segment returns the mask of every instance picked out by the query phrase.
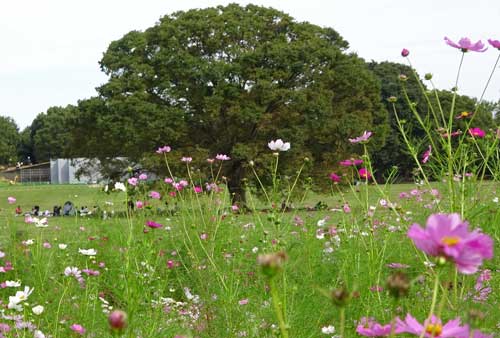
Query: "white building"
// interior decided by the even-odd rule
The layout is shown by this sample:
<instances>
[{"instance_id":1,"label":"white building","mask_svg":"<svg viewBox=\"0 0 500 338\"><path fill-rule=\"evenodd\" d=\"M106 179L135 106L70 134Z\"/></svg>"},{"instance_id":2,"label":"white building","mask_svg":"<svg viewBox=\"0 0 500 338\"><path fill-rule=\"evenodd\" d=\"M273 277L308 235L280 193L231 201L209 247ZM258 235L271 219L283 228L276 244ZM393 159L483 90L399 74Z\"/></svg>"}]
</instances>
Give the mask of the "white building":
<instances>
[{"instance_id":1,"label":"white building","mask_svg":"<svg viewBox=\"0 0 500 338\"><path fill-rule=\"evenodd\" d=\"M93 184L98 182L102 177L99 171L99 160L95 159L79 158L73 159L50 159L50 180L51 184ZM79 170L83 171L77 179L76 175Z\"/></svg>"}]
</instances>

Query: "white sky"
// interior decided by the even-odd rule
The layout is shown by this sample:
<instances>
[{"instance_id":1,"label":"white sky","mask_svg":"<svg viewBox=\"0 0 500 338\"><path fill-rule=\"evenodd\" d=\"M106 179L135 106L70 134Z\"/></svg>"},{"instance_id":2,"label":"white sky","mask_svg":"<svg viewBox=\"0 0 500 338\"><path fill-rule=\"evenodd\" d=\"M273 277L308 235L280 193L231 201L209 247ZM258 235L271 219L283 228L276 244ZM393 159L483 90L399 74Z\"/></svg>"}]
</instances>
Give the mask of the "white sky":
<instances>
[{"instance_id":1,"label":"white sky","mask_svg":"<svg viewBox=\"0 0 500 338\"><path fill-rule=\"evenodd\" d=\"M289 14L298 20L334 28L350 43L351 49L367 60L404 62L399 53L404 46L410 50L412 62L421 74L431 72L438 87L448 89L453 86L460 55L459 51L445 45L442 37L447 36L456 41L466 35L474 40L500 39L500 0L422 0L418 1L400 0L304 0L230 1L186 0L87 0L83 1L67 0L1 0L0 5L0 41L2 48L0 55L0 115L13 117L21 128L28 126L36 115L52 106L76 104L77 100L95 95L95 88L107 80L99 68L98 63L110 42L120 38L130 30L143 30L155 24L161 16L179 10L208 7L235 2L242 4L253 3L276 8ZM486 53L467 53L459 88L462 94L479 97L500 51L490 48ZM500 97L500 73L498 69L486 94L487 99L497 101Z\"/></svg>"}]
</instances>

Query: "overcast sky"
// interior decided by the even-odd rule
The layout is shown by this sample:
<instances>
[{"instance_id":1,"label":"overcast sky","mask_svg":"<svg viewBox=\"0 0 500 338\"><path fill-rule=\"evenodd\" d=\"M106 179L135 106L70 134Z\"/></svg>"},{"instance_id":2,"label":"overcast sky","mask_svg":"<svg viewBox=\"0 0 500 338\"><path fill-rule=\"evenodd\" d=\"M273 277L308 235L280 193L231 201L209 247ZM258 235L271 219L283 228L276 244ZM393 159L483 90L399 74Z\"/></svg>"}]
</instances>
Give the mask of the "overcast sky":
<instances>
[{"instance_id":1,"label":"overcast sky","mask_svg":"<svg viewBox=\"0 0 500 338\"><path fill-rule=\"evenodd\" d=\"M155 24L161 16L179 10L208 7L235 2L242 4L252 3L276 8L289 14L298 20L335 28L350 44L350 50L367 60L404 62L399 53L404 46L410 50L413 63L419 73L433 73L435 82L441 88L449 90L453 85L460 56L459 51L445 45L442 37L447 36L454 40L467 36L475 40L500 39L500 0L422 0L418 1L390 0L323 0L213 1L191 0L93 0L79 1L57 0L17 0L13 1L0 1L0 115L12 116L21 128L28 126L37 115L52 106L64 106L95 95L95 87L107 81L97 63L111 41L118 39L131 30L143 30ZM459 87L460 93L476 97L480 95L500 51L490 48L484 53L467 53ZM497 101L500 97L500 71L497 71L486 94L487 99Z\"/></svg>"}]
</instances>

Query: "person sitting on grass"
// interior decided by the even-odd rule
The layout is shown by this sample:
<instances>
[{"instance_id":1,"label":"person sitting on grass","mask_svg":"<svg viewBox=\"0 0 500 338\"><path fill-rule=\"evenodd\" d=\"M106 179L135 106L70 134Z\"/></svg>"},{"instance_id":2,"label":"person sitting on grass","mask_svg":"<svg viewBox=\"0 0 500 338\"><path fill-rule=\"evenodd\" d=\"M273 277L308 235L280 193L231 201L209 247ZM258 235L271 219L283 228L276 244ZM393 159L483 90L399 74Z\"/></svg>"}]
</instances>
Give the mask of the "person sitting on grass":
<instances>
[{"instance_id":1,"label":"person sitting on grass","mask_svg":"<svg viewBox=\"0 0 500 338\"><path fill-rule=\"evenodd\" d=\"M22 215L22 210L20 206L18 205L15 210L16 217L17 216Z\"/></svg>"}]
</instances>

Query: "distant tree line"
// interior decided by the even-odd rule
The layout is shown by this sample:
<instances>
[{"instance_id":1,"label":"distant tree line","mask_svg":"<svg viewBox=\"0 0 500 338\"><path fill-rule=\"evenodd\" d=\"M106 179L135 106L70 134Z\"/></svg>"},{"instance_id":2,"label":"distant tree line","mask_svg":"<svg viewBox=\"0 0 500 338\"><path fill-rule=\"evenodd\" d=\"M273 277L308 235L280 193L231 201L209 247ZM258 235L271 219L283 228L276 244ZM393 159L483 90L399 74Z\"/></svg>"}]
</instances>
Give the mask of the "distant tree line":
<instances>
[{"instance_id":1,"label":"distant tree line","mask_svg":"<svg viewBox=\"0 0 500 338\"><path fill-rule=\"evenodd\" d=\"M248 163L253 160L261 171L270 163L272 155L265 145L272 139L281 138L292 143L292 148L280 158L280 168L284 174L293 174L306 156L310 161L306 174L317 179L325 180L327 173L337 167L339 161L361 153L360 146L351 144L346 140L369 130L375 133L368 147L372 152L379 178L396 165L401 179L409 179L414 166L403 144L387 100L391 96L401 97L400 73L407 75L408 93L422 116L428 115L426 102L409 66L388 62L367 62L348 50L349 45L335 30L297 21L288 15L274 9L251 5L244 7L232 5L178 12L162 17L158 23L144 31L131 31L120 39L111 43L100 62L101 69L108 77L108 81L97 89L96 96L65 107L52 107L37 116L30 126L20 132L12 118L0 118L0 163L7 164L29 158L38 162L59 157L93 157L102 159L124 156L146 163L159 172L163 170L160 161L152 155L157 147L168 143L175 150L173 156L193 155L202 165L206 158L221 152L232 156L225 173L232 193L236 196L244 195L243 179L249 177ZM476 121L478 127L489 128L500 121L493 121L493 113L499 106L486 102L480 107ZM403 100L398 100L397 108L416 141L423 135ZM476 109L476 99L461 95L456 100L457 111L470 111ZM439 94L445 109L449 108L452 92L441 90Z\"/></svg>"}]
</instances>

